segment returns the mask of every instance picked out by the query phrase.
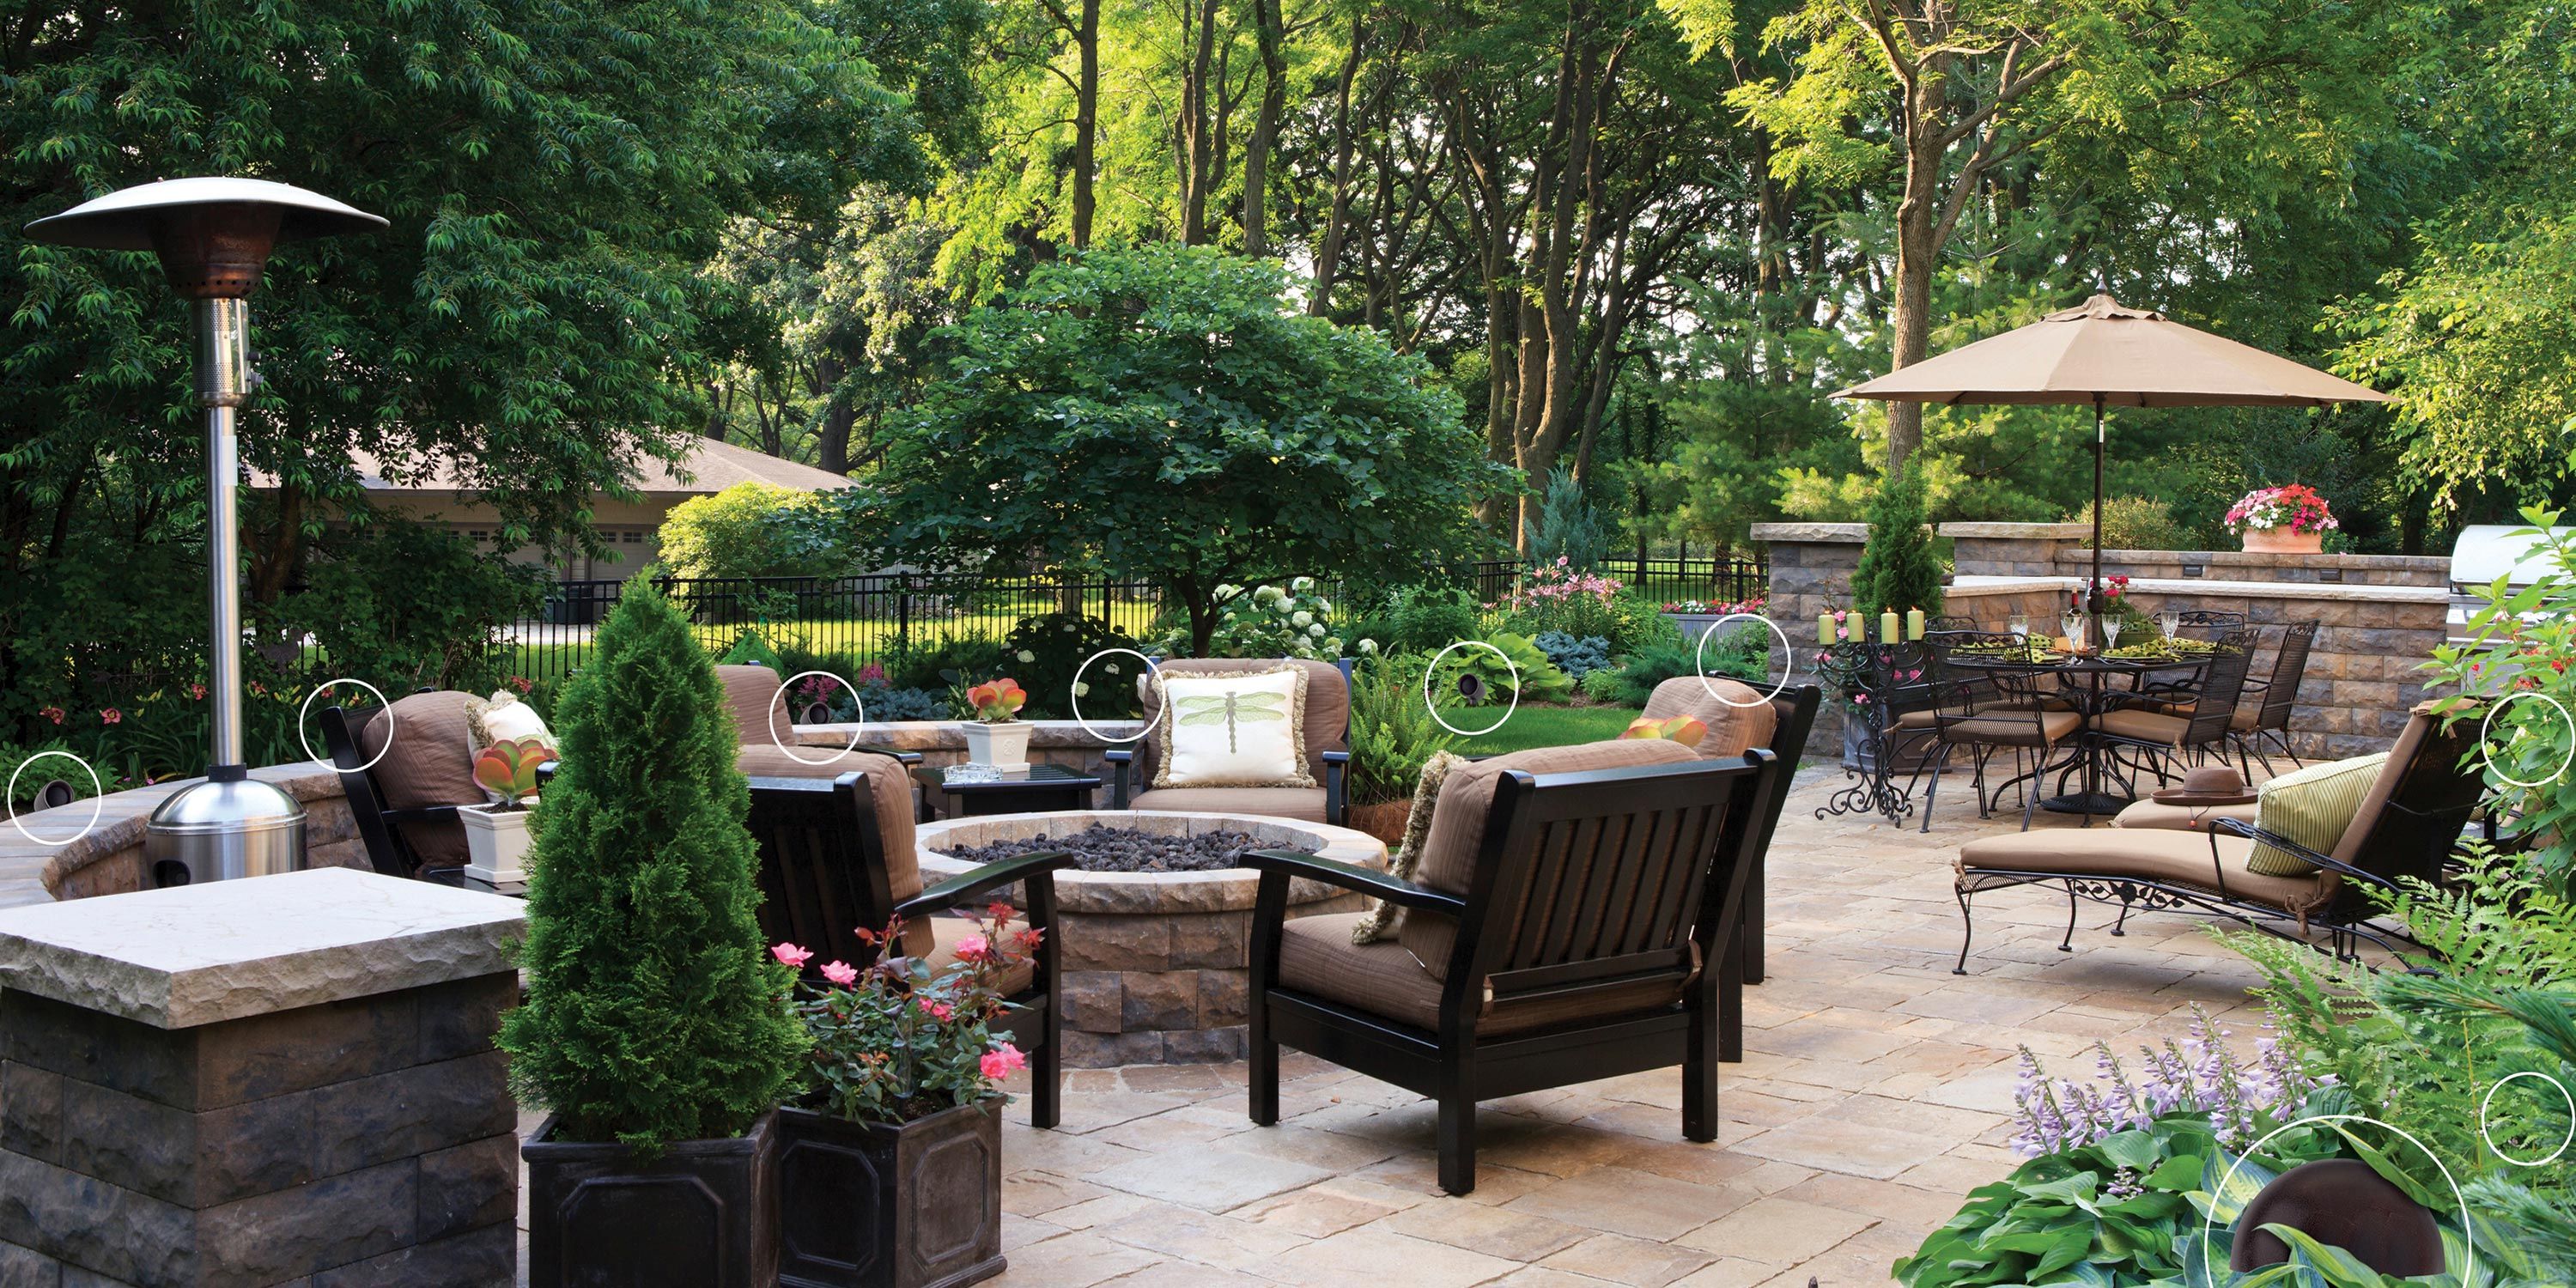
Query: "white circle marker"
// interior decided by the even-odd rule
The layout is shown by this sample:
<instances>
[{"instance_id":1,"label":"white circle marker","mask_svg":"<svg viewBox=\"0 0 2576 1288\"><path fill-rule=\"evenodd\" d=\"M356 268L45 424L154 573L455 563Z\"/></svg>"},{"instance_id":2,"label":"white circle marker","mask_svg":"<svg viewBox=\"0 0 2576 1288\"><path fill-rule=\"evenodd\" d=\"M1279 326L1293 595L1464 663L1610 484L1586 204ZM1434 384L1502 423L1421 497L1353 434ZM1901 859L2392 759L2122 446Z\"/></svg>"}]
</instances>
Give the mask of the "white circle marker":
<instances>
[{"instance_id":1,"label":"white circle marker","mask_svg":"<svg viewBox=\"0 0 2576 1288\"><path fill-rule=\"evenodd\" d=\"M1422 690L1428 712L1443 728L1460 737L1472 738L1484 736L1502 728L1516 711L1521 684L1520 674L1509 656L1496 646L1481 640L1457 640L1440 650L1426 668ZM1449 725L1439 716L1437 706L1431 695L1432 678L1439 664L1453 649L1469 645L1485 648L1502 659L1512 678L1513 696L1502 718L1486 729L1470 732Z\"/></svg>"},{"instance_id":2,"label":"white circle marker","mask_svg":"<svg viewBox=\"0 0 2576 1288\"><path fill-rule=\"evenodd\" d=\"M313 701L335 686L346 683L364 689L376 699L387 723L386 742L375 755L353 769L338 771L362 773L370 769L388 753L398 731L389 702L383 692L372 685L352 677L337 677L323 682L312 689L299 707L297 726L299 743L312 761L328 763L327 758L314 753L303 727Z\"/></svg>"},{"instance_id":3,"label":"white circle marker","mask_svg":"<svg viewBox=\"0 0 2576 1288\"><path fill-rule=\"evenodd\" d=\"M1744 709L1768 704L1779 696L1795 673L1796 653L1784 630L1765 614L1735 613L1720 617L1703 629L1694 649L1695 669L1701 682L1711 697L1730 707ZM1784 660L1783 675L1773 690L1762 698L1752 702L1737 703L1715 690L1705 672L1704 650L1707 643L1727 621L1746 619L1762 622L1780 642Z\"/></svg>"},{"instance_id":4,"label":"white circle marker","mask_svg":"<svg viewBox=\"0 0 2576 1288\"><path fill-rule=\"evenodd\" d=\"M2564 1084L2548 1074L2526 1070L2512 1073L2492 1084L2481 1100L2479 1112L2479 1129L2482 1141L2502 1160L2519 1167L2534 1167L2548 1165L2562 1156L2576 1140L2576 1098ZM2494 1144L2488 1128L2489 1107L2494 1095L2509 1083L2522 1078L2538 1079L2556 1089L2568 1102L2571 1122L2568 1132L2559 1145L2544 1157L2534 1160L2517 1159Z\"/></svg>"},{"instance_id":5,"label":"white circle marker","mask_svg":"<svg viewBox=\"0 0 2576 1288\"><path fill-rule=\"evenodd\" d=\"M2293 1128L2313 1123L2359 1121L2382 1127L2402 1138L2431 1160L2442 1173L2459 1206L2461 1228L2465 1236L2470 1234L2472 1227L2462 1191L2442 1160L2419 1140L2402 1129L2368 1116L2355 1114L2329 1114L2309 1117L2281 1124L2254 1141L2236 1156L2214 1192L2210 1210L2205 1213L2200 1242L2205 1259L2214 1221L2217 1195L2228 1191L2239 1167L2269 1140ZM2459 1278L2461 1284L2475 1283L2475 1237L2464 1237L2466 1263Z\"/></svg>"},{"instance_id":6,"label":"white circle marker","mask_svg":"<svg viewBox=\"0 0 2576 1288\"><path fill-rule=\"evenodd\" d=\"M775 720L783 705L780 700L792 685L807 677L819 677L830 680L850 689L858 717L856 724L865 724L864 704L854 683L831 673L818 670L809 670L789 677L779 685L765 709L765 722L773 745L789 758L801 764L816 766L828 766L837 763L856 750L860 739L860 730L852 728L849 744L829 757L817 760L804 758L781 742Z\"/></svg>"},{"instance_id":7,"label":"white circle marker","mask_svg":"<svg viewBox=\"0 0 2576 1288\"><path fill-rule=\"evenodd\" d=\"M1111 738L1099 733L1090 726L1079 711L1079 695L1082 675L1093 662L1104 656L1117 654L1135 657L1144 663L1149 674L1159 669L1153 659L1133 649L1112 647L1095 652L1080 665L1070 683L1068 698L1077 724L1087 733L1112 745L1121 745L1142 740L1152 731L1150 724L1134 735L1123 738Z\"/></svg>"},{"instance_id":8,"label":"white circle marker","mask_svg":"<svg viewBox=\"0 0 2576 1288\"><path fill-rule=\"evenodd\" d=\"M5 803L9 820L22 836L34 843L50 847L58 847L68 845L80 839L96 827L102 815L104 794L103 784L95 769L86 760L69 751L51 750L38 752L21 761L10 777L6 791ZM15 789L21 775L28 765L50 756L72 759L84 769L94 781L93 809L90 818L78 832L60 840L49 840L37 836L27 830L14 809Z\"/></svg>"},{"instance_id":9,"label":"white circle marker","mask_svg":"<svg viewBox=\"0 0 2576 1288\"><path fill-rule=\"evenodd\" d=\"M2555 699L2536 691L2520 690L2489 706L2480 728L2479 749L2486 769L2503 782L2520 788L2538 788L2547 786L2563 778L2572 764L2576 764L2576 716ZM2551 706L2568 726L2570 738L2568 755L2548 778L2529 782L2514 779L2494 766L2488 738L2494 716L2515 701L2524 698L2536 699Z\"/></svg>"}]
</instances>

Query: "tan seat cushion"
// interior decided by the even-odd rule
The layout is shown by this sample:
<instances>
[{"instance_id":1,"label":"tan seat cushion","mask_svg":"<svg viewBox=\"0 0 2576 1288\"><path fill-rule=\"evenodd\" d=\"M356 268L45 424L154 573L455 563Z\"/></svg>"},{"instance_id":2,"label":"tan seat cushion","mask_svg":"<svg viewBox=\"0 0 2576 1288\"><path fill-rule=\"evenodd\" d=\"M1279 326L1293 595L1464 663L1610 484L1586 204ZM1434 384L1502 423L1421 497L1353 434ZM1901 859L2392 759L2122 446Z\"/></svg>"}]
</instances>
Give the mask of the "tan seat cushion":
<instances>
[{"instance_id":1,"label":"tan seat cushion","mask_svg":"<svg viewBox=\"0 0 2576 1288\"><path fill-rule=\"evenodd\" d=\"M1149 790L1130 799L1131 809L1255 815L1320 823L1327 822L1326 789L1318 788L1174 788Z\"/></svg>"},{"instance_id":2,"label":"tan seat cushion","mask_svg":"<svg viewBox=\"0 0 2576 1288\"><path fill-rule=\"evenodd\" d=\"M737 741L747 745L770 746L776 742L792 742L795 737L793 722L781 688L782 676L763 664L733 664L714 667L723 691L725 705L736 725Z\"/></svg>"},{"instance_id":3,"label":"tan seat cushion","mask_svg":"<svg viewBox=\"0 0 2576 1288\"><path fill-rule=\"evenodd\" d=\"M1963 719L1954 714L1929 711L1908 712L1899 718L1899 728L1938 731L1950 741L2030 746L2053 746L2081 729L2081 715L2072 711L2049 709L2034 711L2010 709L1995 713L1974 715Z\"/></svg>"},{"instance_id":4,"label":"tan seat cushion","mask_svg":"<svg viewBox=\"0 0 2576 1288\"><path fill-rule=\"evenodd\" d=\"M1780 715L1760 691L1732 679L1692 675L1671 678L1658 685L1643 708L1640 719L1666 719L1684 714L1700 720L1708 731L1694 750L1703 758L1736 759L1752 748L1769 748Z\"/></svg>"},{"instance_id":5,"label":"tan seat cushion","mask_svg":"<svg viewBox=\"0 0 2576 1288\"><path fill-rule=\"evenodd\" d=\"M2290 877L2252 873L2245 866L2254 844L2246 839L2163 829L2112 828L2074 832L2058 829L1980 838L1963 846L1956 862L1964 888L1980 888L1968 870L1977 869L2110 878L2129 877L2210 891L2293 914L2309 911L2323 903L2327 890L2316 876Z\"/></svg>"},{"instance_id":6,"label":"tan seat cushion","mask_svg":"<svg viewBox=\"0 0 2576 1288\"><path fill-rule=\"evenodd\" d=\"M924 889L916 845L915 787L904 765L888 756L853 751L829 767L798 765L777 748L746 746L741 750L739 763L745 775L753 778L831 779L850 772L863 773L884 853L890 897L897 903L913 898ZM928 950L927 930L917 923L906 928L906 950L917 955ZM799 754L814 758L819 752L800 750Z\"/></svg>"},{"instance_id":7,"label":"tan seat cushion","mask_svg":"<svg viewBox=\"0 0 2576 1288\"><path fill-rule=\"evenodd\" d=\"M2122 709L2106 712L2097 718L2095 727L2101 732L2135 741L2165 746L2178 746L2189 727L2189 719L2138 709Z\"/></svg>"},{"instance_id":8,"label":"tan seat cushion","mask_svg":"<svg viewBox=\"0 0 2576 1288\"><path fill-rule=\"evenodd\" d=\"M958 964L957 947L969 934L982 933L978 923L961 917L936 916L923 920L934 940L934 945L926 959L934 972L946 970ZM1035 965L1032 959L1007 966L996 976L995 985L1004 997L1015 996L1028 990L1034 982ZM1005 933L1015 937L1028 929L1026 922L1015 919L1006 924Z\"/></svg>"},{"instance_id":9,"label":"tan seat cushion","mask_svg":"<svg viewBox=\"0 0 2576 1288\"><path fill-rule=\"evenodd\" d=\"M1436 1029L1442 984L1397 942L1353 943L1353 935L1365 913L1301 917L1284 923L1278 969L1281 985L1423 1029ZM1480 1037L1522 1033L1576 1020L1599 1019L1671 1005L1680 998L1680 982L1654 980L1627 986L1613 993L1584 995L1577 998L1508 1002L1490 1007L1476 1025Z\"/></svg>"},{"instance_id":10,"label":"tan seat cushion","mask_svg":"<svg viewBox=\"0 0 2576 1288\"><path fill-rule=\"evenodd\" d=\"M1514 770L1544 775L1697 762L1698 752L1664 739L1621 739L1579 745L1529 749L1473 763L1454 771L1444 783L1423 848L1417 884L1456 895L1468 893L1500 775ZM1456 929L1451 917L1409 910L1401 920L1398 941L1436 977L1445 978Z\"/></svg>"},{"instance_id":11,"label":"tan seat cushion","mask_svg":"<svg viewBox=\"0 0 2576 1288\"><path fill-rule=\"evenodd\" d=\"M2122 810L2113 820L2113 826L2123 828L2207 832L2221 818L2232 818L2250 824L2255 820L2256 806L2252 803L2238 805L2202 806L2170 805L2147 799L2141 799Z\"/></svg>"},{"instance_id":12,"label":"tan seat cushion","mask_svg":"<svg viewBox=\"0 0 2576 1288\"><path fill-rule=\"evenodd\" d=\"M2378 785L2389 754L2379 754L2308 766L2261 784L2255 822L2259 828L2322 853L2329 853L2349 828L2365 797ZM2261 845L2250 858L2249 866L2252 871L2285 876L2303 875L2314 871L2316 866L2277 846Z\"/></svg>"},{"instance_id":13,"label":"tan seat cushion","mask_svg":"<svg viewBox=\"0 0 2576 1288\"><path fill-rule=\"evenodd\" d=\"M471 706L482 701L474 695L453 690L406 695L375 716L357 733L360 750L375 762L371 774L387 809L405 809L482 804L490 799L472 776L473 745L469 719ZM396 829L419 861L427 868L462 867L470 855L462 823L452 820L400 823Z\"/></svg>"},{"instance_id":14,"label":"tan seat cushion","mask_svg":"<svg viewBox=\"0 0 2576 1288\"><path fill-rule=\"evenodd\" d=\"M1350 701L1348 685L1335 663L1306 659L1180 659L1161 663L1161 669L1181 674L1216 674L1273 670L1284 664L1298 666L1307 672L1302 743L1311 776L1319 784L1327 781L1323 752L1345 750ZM1133 767L1149 782L1163 759L1158 735L1149 732L1139 743ZM1142 721L1150 731L1158 720L1159 708L1150 674L1137 677Z\"/></svg>"},{"instance_id":15,"label":"tan seat cushion","mask_svg":"<svg viewBox=\"0 0 2576 1288\"><path fill-rule=\"evenodd\" d=\"M2259 721L2262 713L2260 704L2239 705L2231 714L2230 725L2232 730L2241 732L2254 730Z\"/></svg>"}]
</instances>

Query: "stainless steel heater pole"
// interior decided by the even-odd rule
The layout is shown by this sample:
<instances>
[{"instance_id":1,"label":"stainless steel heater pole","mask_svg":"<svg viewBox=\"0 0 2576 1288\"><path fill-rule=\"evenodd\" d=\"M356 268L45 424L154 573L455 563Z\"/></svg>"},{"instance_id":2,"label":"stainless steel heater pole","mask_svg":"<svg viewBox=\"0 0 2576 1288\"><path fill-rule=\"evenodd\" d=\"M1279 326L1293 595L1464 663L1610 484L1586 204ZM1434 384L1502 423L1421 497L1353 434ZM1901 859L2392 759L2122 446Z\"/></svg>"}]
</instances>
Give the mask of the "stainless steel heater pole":
<instances>
[{"instance_id":1,"label":"stainless steel heater pole","mask_svg":"<svg viewBox=\"0 0 2576 1288\"><path fill-rule=\"evenodd\" d=\"M213 767L245 765L241 712L240 653L243 639L239 599L239 545L236 506L239 472L236 413L248 395L247 300L240 298L207 298L194 301L197 336L197 389L204 415L207 446L209 525L209 576L212 608L210 649L211 749Z\"/></svg>"}]
</instances>

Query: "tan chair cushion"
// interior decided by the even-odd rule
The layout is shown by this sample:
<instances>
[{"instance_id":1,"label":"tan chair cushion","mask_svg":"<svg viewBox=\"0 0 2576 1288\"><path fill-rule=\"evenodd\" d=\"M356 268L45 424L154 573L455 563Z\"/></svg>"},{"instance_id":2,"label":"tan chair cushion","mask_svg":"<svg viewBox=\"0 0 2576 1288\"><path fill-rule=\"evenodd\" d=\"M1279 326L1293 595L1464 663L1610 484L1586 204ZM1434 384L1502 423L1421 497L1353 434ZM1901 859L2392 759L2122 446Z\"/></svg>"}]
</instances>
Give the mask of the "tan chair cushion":
<instances>
[{"instance_id":1,"label":"tan chair cushion","mask_svg":"<svg viewBox=\"0 0 2576 1288\"><path fill-rule=\"evenodd\" d=\"M473 748L469 717L472 706L482 701L474 695L452 690L406 695L372 718L357 734L361 751L375 762L371 773L388 809L481 804L490 798L472 778ZM428 868L462 867L469 860L469 852L462 824L453 820L400 823L397 830L418 859Z\"/></svg>"},{"instance_id":2,"label":"tan chair cushion","mask_svg":"<svg viewBox=\"0 0 2576 1288\"><path fill-rule=\"evenodd\" d=\"M1426 837L1416 883L1455 895L1466 895L1472 882L1498 778L1511 770L1543 775L1698 762L1696 751L1664 739L1620 739L1577 745L1530 749L1476 762L1454 771L1445 782ZM1398 941L1436 977L1444 978L1457 927L1445 914L1408 911L1401 920Z\"/></svg>"},{"instance_id":3,"label":"tan chair cushion","mask_svg":"<svg viewBox=\"0 0 2576 1288\"><path fill-rule=\"evenodd\" d=\"M2072 711L2049 709L2036 712L2016 709L2007 713L1977 715L1964 719L1952 717L1943 724L1932 711L1909 712L1899 718L1900 729L1936 729L1951 742L1971 742L2027 746L2053 746L2081 730L2081 715Z\"/></svg>"},{"instance_id":4,"label":"tan chair cushion","mask_svg":"<svg viewBox=\"0 0 2576 1288\"><path fill-rule=\"evenodd\" d=\"M935 973L958 965L957 947L968 934L981 933L978 923L961 917L933 916L918 923L926 928L934 941L926 960ZM994 984L1004 997L1015 996L1028 990L1034 982L1035 964L1032 959L1010 965L998 973ZM1006 924L1005 933L1015 937L1028 929L1026 921L1014 919ZM914 949L911 935L907 934L907 950Z\"/></svg>"},{"instance_id":5,"label":"tan chair cushion","mask_svg":"<svg viewBox=\"0 0 2576 1288\"><path fill-rule=\"evenodd\" d=\"M2297 915L2321 906L2328 891L2315 875L2292 877L2252 873L2245 866L2254 844L2248 839L2161 829L2112 828L2074 832L2058 829L1980 838L1963 846L1956 862L1963 888L1981 888L1968 870L1979 869L2110 878L2129 877L2209 891Z\"/></svg>"},{"instance_id":6,"label":"tan chair cushion","mask_svg":"<svg viewBox=\"0 0 2576 1288\"><path fill-rule=\"evenodd\" d=\"M1300 917L1284 923L1279 962L1280 984L1422 1029L1436 1029L1442 984L1398 943L1383 941L1356 945L1352 937L1365 913ZM1480 1037L1518 1034L1576 1020L1597 1020L1671 1005L1681 997L1679 981L1650 980L1606 994L1590 994L1571 999L1526 1000L1490 1006L1475 1026Z\"/></svg>"},{"instance_id":7,"label":"tan chair cushion","mask_svg":"<svg viewBox=\"0 0 2576 1288\"><path fill-rule=\"evenodd\" d=\"M866 752L851 752L830 766L799 765L774 747L745 746L740 751L739 765L746 776L803 779L833 779L844 773L863 773L884 851L890 896L898 903L916 896L924 889L916 844L915 787L905 767L893 758ZM906 950L917 955L928 950L927 931L919 922L906 928ZM798 754L814 758L822 753L800 749Z\"/></svg>"},{"instance_id":8,"label":"tan chair cushion","mask_svg":"<svg viewBox=\"0 0 2576 1288\"><path fill-rule=\"evenodd\" d=\"M1698 675L1674 677L1658 684L1640 714L1642 719L1664 719L1684 715L1699 719L1708 729L1695 751L1704 758L1736 759L1752 748L1769 748L1780 716L1762 692L1732 679L1712 677L1704 682Z\"/></svg>"},{"instance_id":9,"label":"tan chair cushion","mask_svg":"<svg viewBox=\"0 0 2576 1288\"><path fill-rule=\"evenodd\" d=\"M2107 712L2097 718L2095 727L2104 733L2137 741L2166 746L2179 746L2189 727L2189 719L2140 709L2121 709Z\"/></svg>"},{"instance_id":10,"label":"tan chair cushion","mask_svg":"<svg viewBox=\"0 0 2576 1288\"><path fill-rule=\"evenodd\" d=\"M1284 664L1299 666L1307 671L1302 742L1310 773L1317 784L1327 781L1323 752L1345 750L1350 703L1349 688L1335 663L1306 659L1181 659L1161 663L1161 668L1183 674L1212 674L1272 670ZM1150 732L1139 743L1134 766L1149 783L1163 756L1157 735ZM1137 678L1142 720L1149 731L1157 721L1159 710L1150 673Z\"/></svg>"},{"instance_id":11,"label":"tan chair cushion","mask_svg":"<svg viewBox=\"0 0 2576 1288\"><path fill-rule=\"evenodd\" d=\"M1444 749L1431 754L1417 778L1417 788L1410 804L1400 842L1388 860L1388 875L1410 883L1418 872L1421 854L1442 786L1453 771L1472 762L1466 757ZM1377 900L1354 930L1354 943L1366 944L1391 934L1402 909L1387 900Z\"/></svg>"},{"instance_id":12,"label":"tan chair cushion","mask_svg":"<svg viewBox=\"0 0 2576 1288\"><path fill-rule=\"evenodd\" d=\"M1251 815L1323 823L1327 821L1326 789L1319 788L1181 788L1155 789L1130 798L1131 809Z\"/></svg>"},{"instance_id":13,"label":"tan chair cushion","mask_svg":"<svg viewBox=\"0 0 2576 1288\"><path fill-rule=\"evenodd\" d=\"M2348 827L2328 855L2353 867L2363 867L2361 850L2397 789L2434 734L2439 720L2429 712L2429 704L2420 704L2410 712L2409 722L2401 731L2384 762L2378 778L2364 796ZM2329 886L2340 880L2339 874L2325 873Z\"/></svg>"},{"instance_id":14,"label":"tan chair cushion","mask_svg":"<svg viewBox=\"0 0 2576 1288\"><path fill-rule=\"evenodd\" d=\"M2250 824L2255 820L2256 806L2252 803L2238 805L2194 806L2164 804L2150 799L2141 799L2122 810L2113 820L2113 826L2121 828L2207 832L2218 819L2231 818Z\"/></svg>"},{"instance_id":15,"label":"tan chair cushion","mask_svg":"<svg viewBox=\"0 0 2576 1288\"><path fill-rule=\"evenodd\" d=\"M2329 852L2349 828L2365 797L2378 787L2389 754L2380 754L2307 766L2261 784L2255 823L2260 829L2320 852ZM2279 846L2259 845L2249 860L2249 870L2273 875L2294 876L2312 873L2316 866Z\"/></svg>"},{"instance_id":16,"label":"tan chair cushion","mask_svg":"<svg viewBox=\"0 0 2576 1288\"><path fill-rule=\"evenodd\" d=\"M766 665L755 664L733 664L714 667L723 690L724 702L736 725L738 743L767 747L773 745L773 730L776 742L792 743L796 734L781 685L782 677Z\"/></svg>"},{"instance_id":17,"label":"tan chair cushion","mask_svg":"<svg viewBox=\"0 0 2576 1288\"><path fill-rule=\"evenodd\" d=\"M2259 704L2237 706L2231 714L2230 729L2241 732L2254 730L2261 718L2261 708ZM2184 715L2189 712L2179 712Z\"/></svg>"}]
</instances>

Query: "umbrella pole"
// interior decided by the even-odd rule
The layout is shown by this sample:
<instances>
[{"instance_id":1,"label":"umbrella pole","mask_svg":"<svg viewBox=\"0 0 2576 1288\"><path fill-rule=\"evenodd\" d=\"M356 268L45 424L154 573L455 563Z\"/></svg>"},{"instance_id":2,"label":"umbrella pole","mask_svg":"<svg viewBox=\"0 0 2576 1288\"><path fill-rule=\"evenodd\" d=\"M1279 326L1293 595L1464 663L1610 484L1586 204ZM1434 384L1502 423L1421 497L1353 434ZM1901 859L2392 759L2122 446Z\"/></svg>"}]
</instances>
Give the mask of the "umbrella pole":
<instances>
[{"instance_id":1,"label":"umbrella pole","mask_svg":"<svg viewBox=\"0 0 2576 1288\"><path fill-rule=\"evenodd\" d=\"M2091 582L2086 589L2081 611L2092 612L2095 606L2093 597L2101 592L2102 582L2103 509L2104 505L2103 470L2106 434L2105 395L2096 394L2094 398L2097 431L2094 452L2092 559Z\"/></svg>"}]
</instances>

